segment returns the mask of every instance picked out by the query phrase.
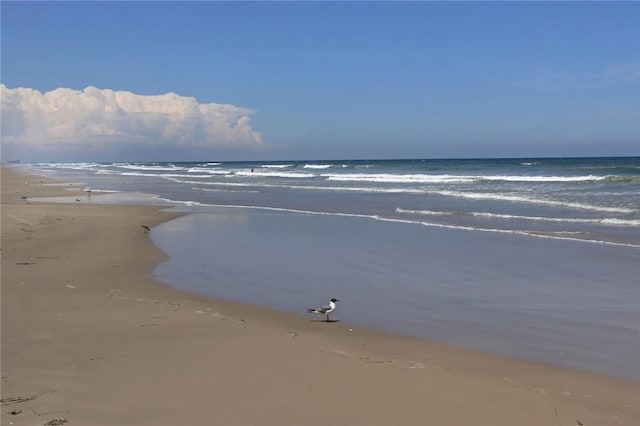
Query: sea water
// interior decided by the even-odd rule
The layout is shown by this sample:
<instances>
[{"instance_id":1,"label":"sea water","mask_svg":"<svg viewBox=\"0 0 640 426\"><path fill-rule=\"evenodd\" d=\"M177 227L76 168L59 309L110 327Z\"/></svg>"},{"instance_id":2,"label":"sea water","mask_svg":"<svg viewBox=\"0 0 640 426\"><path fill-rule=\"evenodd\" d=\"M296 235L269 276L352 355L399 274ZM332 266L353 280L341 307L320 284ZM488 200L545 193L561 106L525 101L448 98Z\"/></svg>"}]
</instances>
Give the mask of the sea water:
<instances>
[{"instance_id":1,"label":"sea water","mask_svg":"<svg viewBox=\"0 0 640 426\"><path fill-rule=\"evenodd\" d=\"M81 182L94 188L79 202L102 203L99 191L139 192L153 195L149 202L176 206L191 214L154 228L152 238L171 258L155 270L156 277L177 287L208 295L298 312L334 297L341 300L334 318L353 323L531 360L640 379L640 158L592 158L580 159L416 160L291 162L104 163L34 164L27 167L55 178Z\"/></svg>"}]
</instances>

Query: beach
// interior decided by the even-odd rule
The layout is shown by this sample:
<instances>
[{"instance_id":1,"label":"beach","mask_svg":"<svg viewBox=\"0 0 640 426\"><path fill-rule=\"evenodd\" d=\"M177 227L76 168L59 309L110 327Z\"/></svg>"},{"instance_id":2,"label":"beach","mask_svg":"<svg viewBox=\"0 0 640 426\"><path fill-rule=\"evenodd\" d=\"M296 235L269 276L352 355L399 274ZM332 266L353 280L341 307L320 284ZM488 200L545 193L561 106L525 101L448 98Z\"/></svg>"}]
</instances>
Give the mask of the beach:
<instances>
[{"instance_id":1,"label":"beach","mask_svg":"<svg viewBox=\"0 0 640 426\"><path fill-rule=\"evenodd\" d=\"M154 278L173 287L206 296L298 313L306 306L324 304L331 297L341 298L339 319L357 326L392 332L514 358L621 377L640 381L639 286L640 233L639 158L597 158L563 158L354 160L207 162L34 163L15 166L17 170L83 186L83 192L62 197L30 198L35 202L162 206L185 215L155 227L149 237L168 257L153 269Z\"/></svg>"},{"instance_id":2,"label":"beach","mask_svg":"<svg viewBox=\"0 0 640 426\"><path fill-rule=\"evenodd\" d=\"M40 425L58 419L81 425L210 425L311 425L329 423L339 425L636 425L640 417L640 384L636 381L509 358L355 326L346 321L326 323L307 316L213 298L175 289L154 279L153 269L167 258L142 226L151 228L183 215L157 206L88 204L80 186L58 185L39 176L20 174L3 166L2 170L2 424ZM31 202L29 197L78 196L81 202L62 204Z\"/></svg>"}]
</instances>

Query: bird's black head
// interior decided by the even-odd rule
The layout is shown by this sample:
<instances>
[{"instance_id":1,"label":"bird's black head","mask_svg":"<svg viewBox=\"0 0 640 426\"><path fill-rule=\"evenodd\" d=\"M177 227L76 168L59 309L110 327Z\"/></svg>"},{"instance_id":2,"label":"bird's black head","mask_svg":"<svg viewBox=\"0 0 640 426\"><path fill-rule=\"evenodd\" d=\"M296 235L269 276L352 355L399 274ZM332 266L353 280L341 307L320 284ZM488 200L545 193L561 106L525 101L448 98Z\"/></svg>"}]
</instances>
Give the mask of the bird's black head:
<instances>
[{"instance_id":1,"label":"bird's black head","mask_svg":"<svg viewBox=\"0 0 640 426\"><path fill-rule=\"evenodd\" d=\"M338 299L334 298L330 299L331 302L335 302L333 303L340 301Z\"/></svg>"}]
</instances>

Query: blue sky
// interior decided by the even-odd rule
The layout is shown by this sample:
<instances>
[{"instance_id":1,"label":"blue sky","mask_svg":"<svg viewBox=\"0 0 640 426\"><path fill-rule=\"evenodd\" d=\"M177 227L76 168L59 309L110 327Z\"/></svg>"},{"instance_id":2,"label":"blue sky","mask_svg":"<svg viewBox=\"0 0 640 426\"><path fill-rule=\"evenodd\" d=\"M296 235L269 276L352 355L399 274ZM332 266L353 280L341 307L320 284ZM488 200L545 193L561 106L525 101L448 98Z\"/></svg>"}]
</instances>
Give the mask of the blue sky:
<instances>
[{"instance_id":1,"label":"blue sky","mask_svg":"<svg viewBox=\"0 0 640 426\"><path fill-rule=\"evenodd\" d=\"M640 2L627 2L109 2L2 2L1 82L10 94L3 97L3 156L31 157L36 160L112 160L271 159L412 158L625 155L640 155ZM118 104L118 115L104 106L68 106L85 95L85 87L133 94L146 105L154 101L153 113L123 109L121 98L105 91L98 94ZM208 114L195 111L192 97L198 105L214 104ZM60 87L76 90L44 97L37 97ZM157 95L178 94L180 107L174 110L175 99ZM19 87L36 89L40 94L12 91Z\"/></svg>"}]
</instances>

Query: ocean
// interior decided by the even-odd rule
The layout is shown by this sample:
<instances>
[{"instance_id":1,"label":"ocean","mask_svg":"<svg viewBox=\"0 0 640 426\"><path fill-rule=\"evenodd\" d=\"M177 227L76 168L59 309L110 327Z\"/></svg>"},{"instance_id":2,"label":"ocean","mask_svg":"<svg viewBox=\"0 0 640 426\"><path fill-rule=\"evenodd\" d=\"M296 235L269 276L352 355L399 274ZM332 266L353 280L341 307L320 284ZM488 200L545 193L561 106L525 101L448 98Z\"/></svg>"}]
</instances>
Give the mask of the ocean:
<instances>
[{"instance_id":1,"label":"ocean","mask_svg":"<svg viewBox=\"0 0 640 426\"><path fill-rule=\"evenodd\" d=\"M156 268L155 277L176 287L215 297L299 312L335 297L341 300L334 318L353 324L420 337L493 353L640 380L640 157L618 158L574 158L245 162L133 163L40 163L16 166L49 177L86 186L86 195L69 197L69 202L94 203L146 203L165 205L191 214L158 226L151 233L154 242L169 255L169 260Z\"/></svg>"}]
</instances>

